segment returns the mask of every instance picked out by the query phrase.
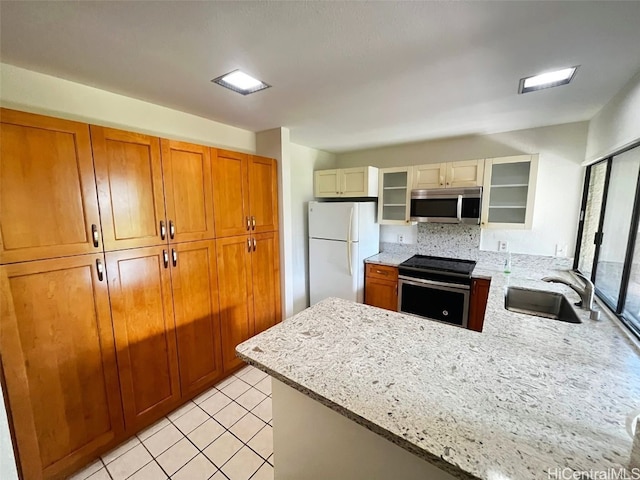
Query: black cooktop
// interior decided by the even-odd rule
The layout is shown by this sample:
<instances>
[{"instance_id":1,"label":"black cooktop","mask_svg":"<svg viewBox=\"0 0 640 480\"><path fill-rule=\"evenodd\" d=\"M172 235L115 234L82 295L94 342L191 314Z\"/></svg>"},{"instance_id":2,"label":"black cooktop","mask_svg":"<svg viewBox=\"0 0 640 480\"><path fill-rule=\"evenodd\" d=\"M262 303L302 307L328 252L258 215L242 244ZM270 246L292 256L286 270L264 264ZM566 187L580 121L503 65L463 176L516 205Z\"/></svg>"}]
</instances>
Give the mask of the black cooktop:
<instances>
[{"instance_id":1,"label":"black cooktop","mask_svg":"<svg viewBox=\"0 0 640 480\"><path fill-rule=\"evenodd\" d=\"M400 268L408 268L414 270L425 270L436 271L444 273L450 273L470 276L475 267L476 262L471 260L453 259L449 258L419 255L415 255L399 265Z\"/></svg>"}]
</instances>

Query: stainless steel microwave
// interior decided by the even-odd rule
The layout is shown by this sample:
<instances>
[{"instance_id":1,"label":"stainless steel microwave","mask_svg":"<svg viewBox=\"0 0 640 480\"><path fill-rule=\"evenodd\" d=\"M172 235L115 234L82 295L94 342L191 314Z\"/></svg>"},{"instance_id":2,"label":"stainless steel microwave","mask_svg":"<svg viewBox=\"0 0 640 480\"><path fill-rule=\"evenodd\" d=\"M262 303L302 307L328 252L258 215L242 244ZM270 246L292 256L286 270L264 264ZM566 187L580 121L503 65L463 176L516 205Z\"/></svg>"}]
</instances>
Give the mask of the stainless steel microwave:
<instances>
[{"instance_id":1,"label":"stainless steel microwave","mask_svg":"<svg viewBox=\"0 0 640 480\"><path fill-rule=\"evenodd\" d=\"M479 225L480 224L482 192L482 187L470 187L466 188L451 188L416 190L412 190L410 215L411 221L441 223L458 223Z\"/></svg>"}]
</instances>

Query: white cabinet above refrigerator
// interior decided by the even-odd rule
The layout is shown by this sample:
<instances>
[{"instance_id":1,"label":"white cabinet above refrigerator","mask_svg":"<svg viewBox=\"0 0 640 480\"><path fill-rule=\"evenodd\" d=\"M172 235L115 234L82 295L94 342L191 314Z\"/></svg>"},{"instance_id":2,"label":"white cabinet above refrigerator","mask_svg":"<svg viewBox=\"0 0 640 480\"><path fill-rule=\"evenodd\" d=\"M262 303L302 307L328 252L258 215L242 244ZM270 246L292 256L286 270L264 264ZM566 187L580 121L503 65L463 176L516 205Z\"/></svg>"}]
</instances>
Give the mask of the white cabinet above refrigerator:
<instances>
[{"instance_id":1,"label":"white cabinet above refrigerator","mask_svg":"<svg viewBox=\"0 0 640 480\"><path fill-rule=\"evenodd\" d=\"M322 170L314 172L314 196L317 198L345 198L378 197L378 168L368 166L366 167L359 167L342 169Z\"/></svg>"}]
</instances>

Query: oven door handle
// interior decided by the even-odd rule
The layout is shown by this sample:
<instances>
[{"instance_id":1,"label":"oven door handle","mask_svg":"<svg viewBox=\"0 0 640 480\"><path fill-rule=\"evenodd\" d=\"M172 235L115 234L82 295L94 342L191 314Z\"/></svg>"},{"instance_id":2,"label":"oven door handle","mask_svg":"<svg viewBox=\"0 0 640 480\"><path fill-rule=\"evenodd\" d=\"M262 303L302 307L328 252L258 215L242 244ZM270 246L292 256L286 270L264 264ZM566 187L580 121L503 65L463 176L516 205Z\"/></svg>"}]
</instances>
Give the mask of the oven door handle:
<instances>
[{"instance_id":1,"label":"oven door handle","mask_svg":"<svg viewBox=\"0 0 640 480\"><path fill-rule=\"evenodd\" d=\"M470 286L468 285L452 283L442 282L431 280L422 279L411 277L407 277L401 275L398 277L401 283L405 283L412 284L418 286L426 285L430 285L453 291L470 290Z\"/></svg>"},{"instance_id":2,"label":"oven door handle","mask_svg":"<svg viewBox=\"0 0 640 480\"><path fill-rule=\"evenodd\" d=\"M458 195L457 206L457 216L458 222L462 222L462 205L463 197L462 195Z\"/></svg>"}]
</instances>

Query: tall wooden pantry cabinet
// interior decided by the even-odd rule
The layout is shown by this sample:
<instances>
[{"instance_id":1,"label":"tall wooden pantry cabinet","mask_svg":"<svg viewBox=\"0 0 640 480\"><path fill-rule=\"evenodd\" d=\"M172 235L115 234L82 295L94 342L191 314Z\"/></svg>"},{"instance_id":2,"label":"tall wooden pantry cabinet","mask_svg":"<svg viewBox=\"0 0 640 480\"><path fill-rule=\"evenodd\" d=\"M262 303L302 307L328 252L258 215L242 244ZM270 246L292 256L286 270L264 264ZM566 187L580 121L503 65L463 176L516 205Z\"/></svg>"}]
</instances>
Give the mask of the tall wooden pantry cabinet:
<instances>
[{"instance_id":1,"label":"tall wooden pantry cabinet","mask_svg":"<svg viewBox=\"0 0 640 480\"><path fill-rule=\"evenodd\" d=\"M242 365L235 355L235 345L281 320L276 169L275 160L119 130L3 109L0 113L0 346L3 382L19 469L24 479L56 479L65 477L210 386ZM228 247L241 241L242 251Z\"/></svg>"}]
</instances>

